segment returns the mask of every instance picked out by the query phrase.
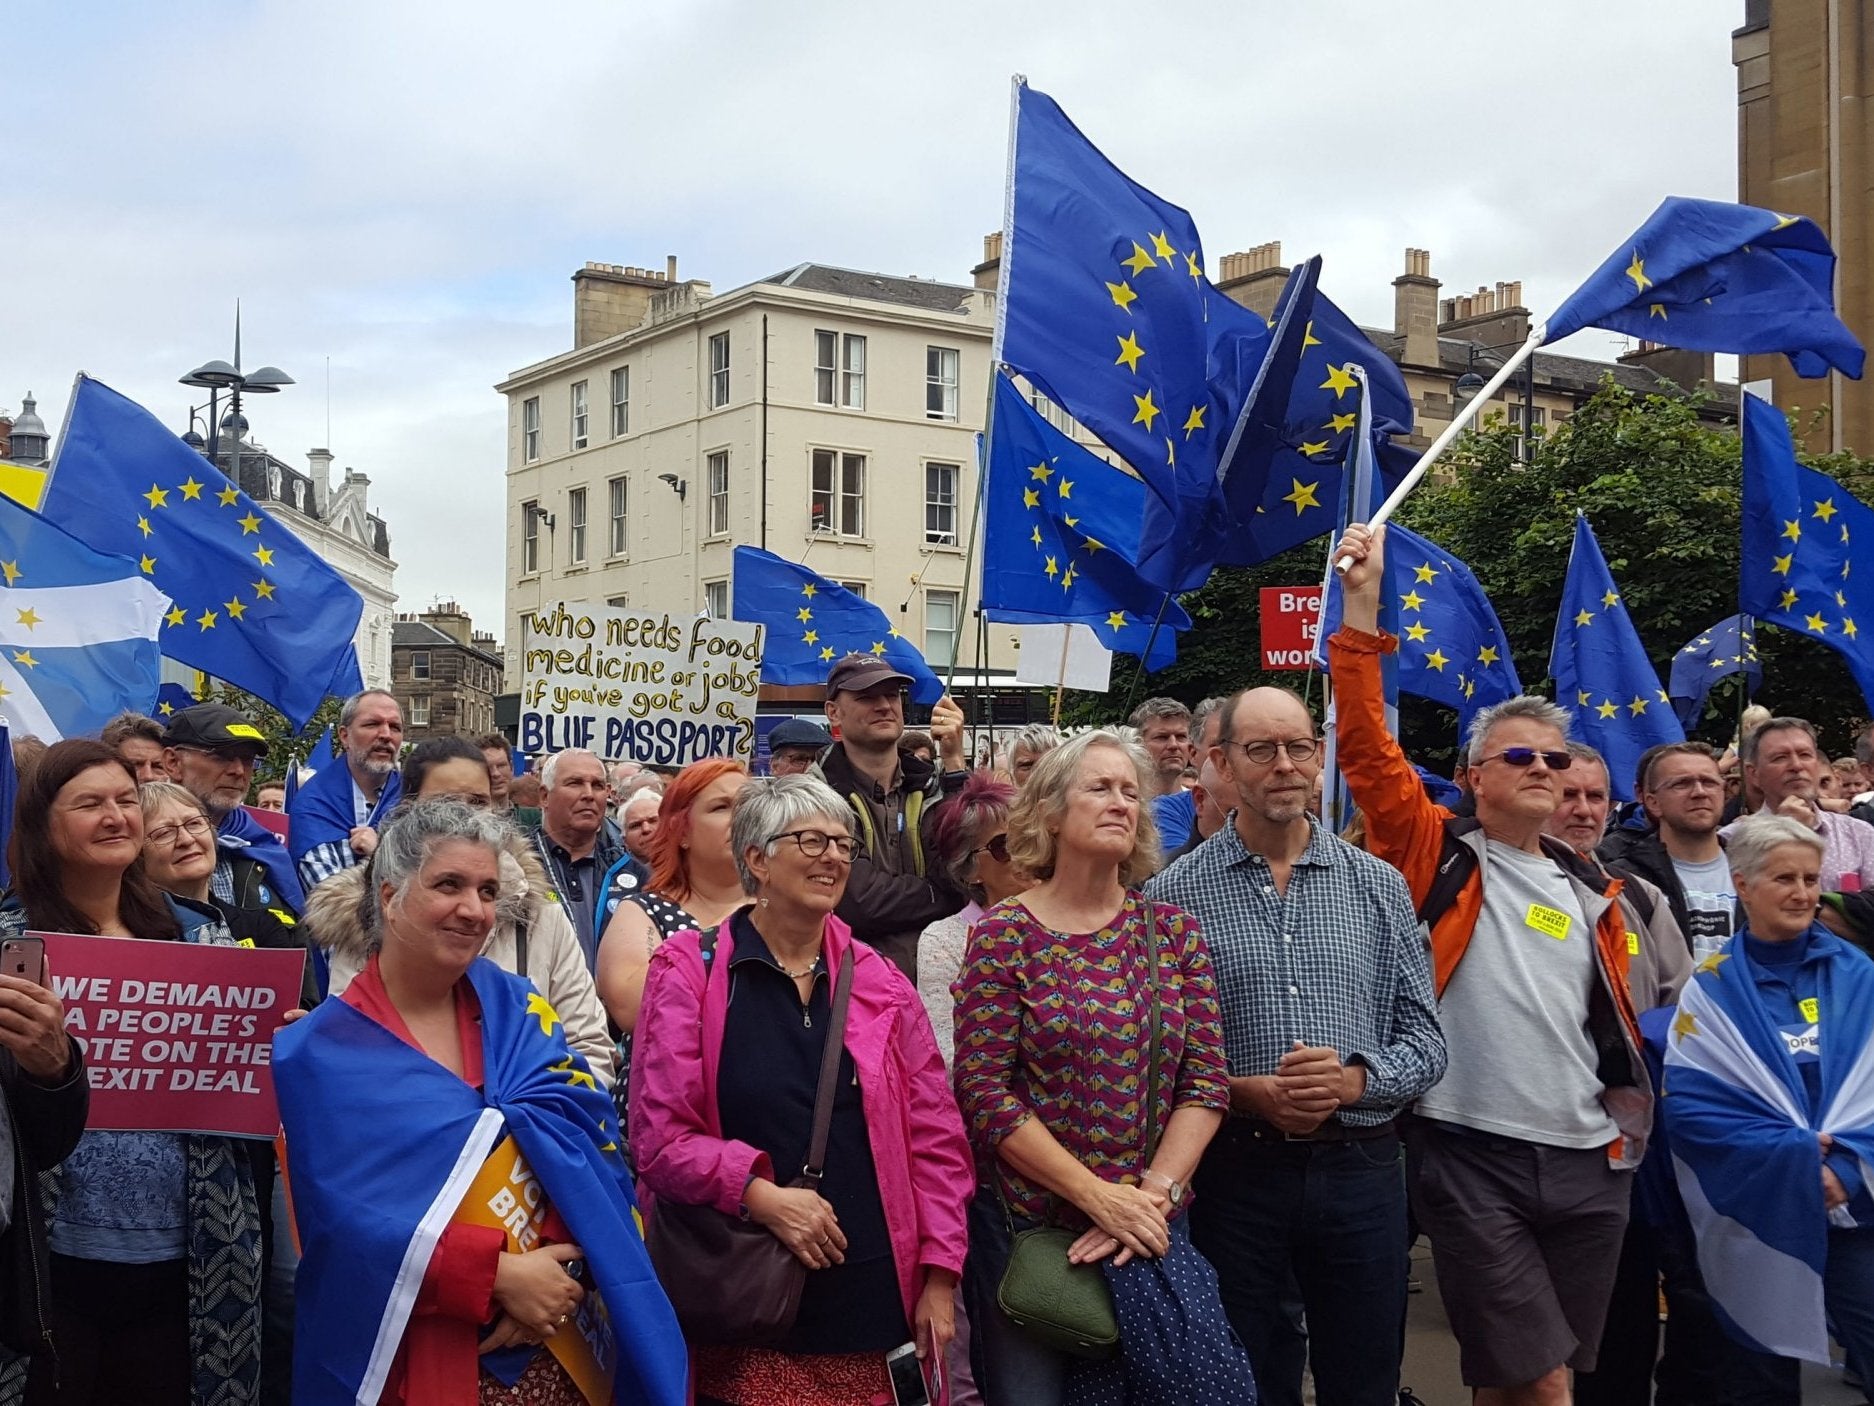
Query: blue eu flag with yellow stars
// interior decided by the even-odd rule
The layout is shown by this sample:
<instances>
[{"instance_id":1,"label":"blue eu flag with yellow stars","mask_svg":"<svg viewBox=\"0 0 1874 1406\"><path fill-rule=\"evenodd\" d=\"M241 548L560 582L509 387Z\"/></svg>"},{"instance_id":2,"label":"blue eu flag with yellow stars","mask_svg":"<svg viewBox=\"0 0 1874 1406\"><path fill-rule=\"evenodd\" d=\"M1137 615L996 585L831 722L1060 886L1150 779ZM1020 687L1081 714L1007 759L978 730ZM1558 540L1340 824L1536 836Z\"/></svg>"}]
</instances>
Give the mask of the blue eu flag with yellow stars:
<instances>
[{"instance_id":1,"label":"blue eu flag with yellow stars","mask_svg":"<svg viewBox=\"0 0 1874 1406\"><path fill-rule=\"evenodd\" d=\"M1874 562L1865 556L1857 569L1853 554L1874 542L1874 511L1843 489L1832 477L1798 463L1784 413L1753 395L1745 395L1743 414L1742 566L1738 605L1750 615L1828 645L1842 655L1870 707L1874 707L1874 634L1863 623L1874 619Z\"/></svg>"},{"instance_id":2,"label":"blue eu flag with yellow stars","mask_svg":"<svg viewBox=\"0 0 1874 1406\"><path fill-rule=\"evenodd\" d=\"M823 685L834 663L848 653L866 653L879 657L913 679L910 694L920 704L933 704L944 694L943 684L911 641L893 624L878 605L806 567L752 546L738 546L734 551L732 619L765 626L761 679L774 685Z\"/></svg>"},{"instance_id":3,"label":"blue eu flag with yellow stars","mask_svg":"<svg viewBox=\"0 0 1874 1406\"><path fill-rule=\"evenodd\" d=\"M1832 366L1858 379L1866 359L1862 346L1836 314L1832 289L1836 257L1825 235L1812 221L1746 205L1669 196L1633 236L1620 246L1545 323L1547 339L1552 342L1590 325L1701 352L1786 353L1799 376L1820 377Z\"/></svg>"},{"instance_id":4,"label":"blue eu flag with yellow stars","mask_svg":"<svg viewBox=\"0 0 1874 1406\"><path fill-rule=\"evenodd\" d=\"M362 598L342 577L143 408L96 380L80 376L44 501L44 515L96 550L127 557L172 601L160 639L163 655L254 693L279 709L297 727L303 726L327 695L357 681L354 637L362 612Z\"/></svg>"},{"instance_id":5,"label":"blue eu flag with yellow stars","mask_svg":"<svg viewBox=\"0 0 1874 1406\"><path fill-rule=\"evenodd\" d=\"M1553 642L1550 669L1557 691L1557 703L1572 712L1574 737L1597 748L1606 759L1611 790L1622 801L1633 800L1633 779L1640 754L1656 744L1684 741L1684 732L1635 629L1584 514L1579 514Z\"/></svg>"},{"instance_id":6,"label":"blue eu flag with yellow stars","mask_svg":"<svg viewBox=\"0 0 1874 1406\"><path fill-rule=\"evenodd\" d=\"M1007 377L998 375L995 391L995 427L987 472L982 605L991 621L1086 623L1107 649L1137 655L1148 653L1146 666L1156 671L1176 660L1176 632L1191 628L1188 613L1162 589L1142 579L1136 566L1142 519L1150 498L1140 481L1101 459L1041 419Z\"/></svg>"},{"instance_id":7,"label":"blue eu flag with yellow stars","mask_svg":"<svg viewBox=\"0 0 1874 1406\"><path fill-rule=\"evenodd\" d=\"M1200 524L1218 508L1216 472L1221 450L1269 339L1266 323L1219 292L1206 278L1199 235L1189 214L1135 183L1109 161L1045 94L1017 85L1009 209L1001 261L1000 358L1094 433L1135 471L1179 523Z\"/></svg>"},{"instance_id":8,"label":"blue eu flag with yellow stars","mask_svg":"<svg viewBox=\"0 0 1874 1406\"><path fill-rule=\"evenodd\" d=\"M1752 616L1739 613L1714 624L1687 643L1672 658L1668 686L1674 709L1684 728L1696 727L1711 688L1720 680L1737 674L1747 678L1747 692L1761 684L1762 672L1754 641L1754 622Z\"/></svg>"}]
</instances>

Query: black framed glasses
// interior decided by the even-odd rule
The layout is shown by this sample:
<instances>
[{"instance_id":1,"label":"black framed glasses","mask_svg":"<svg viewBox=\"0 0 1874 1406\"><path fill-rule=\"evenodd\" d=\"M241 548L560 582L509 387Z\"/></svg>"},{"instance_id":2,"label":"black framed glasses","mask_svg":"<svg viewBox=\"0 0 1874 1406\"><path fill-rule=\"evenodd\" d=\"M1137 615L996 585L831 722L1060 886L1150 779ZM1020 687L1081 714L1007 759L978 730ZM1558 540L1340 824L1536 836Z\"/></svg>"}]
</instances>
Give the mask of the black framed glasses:
<instances>
[{"instance_id":1,"label":"black framed glasses","mask_svg":"<svg viewBox=\"0 0 1874 1406\"><path fill-rule=\"evenodd\" d=\"M1290 739L1280 743L1266 740L1247 743L1235 742L1227 744L1238 747L1249 762L1259 766L1269 765L1275 761L1278 751L1284 752L1290 761L1297 763L1309 761L1318 755L1321 749L1321 742L1316 737Z\"/></svg>"},{"instance_id":2,"label":"black framed glasses","mask_svg":"<svg viewBox=\"0 0 1874 1406\"><path fill-rule=\"evenodd\" d=\"M1671 779L1660 784L1656 789L1663 792L1676 793L1684 793L1699 789L1715 791L1721 791L1725 783L1721 777L1711 777L1699 775L1689 775Z\"/></svg>"},{"instance_id":3,"label":"black framed glasses","mask_svg":"<svg viewBox=\"0 0 1874 1406\"><path fill-rule=\"evenodd\" d=\"M1515 768L1529 768L1538 757L1550 771L1563 771L1569 769L1574 758L1566 750L1551 750L1517 746L1512 746L1479 759L1476 765L1482 765L1494 760L1500 760Z\"/></svg>"},{"instance_id":4,"label":"black framed glasses","mask_svg":"<svg viewBox=\"0 0 1874 1406\"><path fill-rule=\"evenodd\" d=\"M987 853L999 863L1009 863L1009 854L1007 843L1008 837L1006 833L994 835L987 843L970 851L971 856L981 853Z\"/></svg>"},{"instance_id":5,"label":"black framed glasses","mask_svg":"<svg viewBox=\"0 0 1874 1406\"><path fill-rule=\"evenodd\" d=\"M836 836L813 830L796 830L775 835L774 840L792 839L803 856L810 858L819 858L825 856L830 847L841 861L850 862L859 851L859 841L853 836Z\"/></svg>"},{"instance_id":6,"label":"black framed glasses","mask_svg":"<svg viewBox=\"0 0 1874 1406\"><path fill-rule=\"evenodd\" d=\"M199 816L148 830L145 834L146 843L164 847L173 847L184 833L197 840L205 839L213 833L213 826L204 818Z\"/></svg>"}]
</instances>

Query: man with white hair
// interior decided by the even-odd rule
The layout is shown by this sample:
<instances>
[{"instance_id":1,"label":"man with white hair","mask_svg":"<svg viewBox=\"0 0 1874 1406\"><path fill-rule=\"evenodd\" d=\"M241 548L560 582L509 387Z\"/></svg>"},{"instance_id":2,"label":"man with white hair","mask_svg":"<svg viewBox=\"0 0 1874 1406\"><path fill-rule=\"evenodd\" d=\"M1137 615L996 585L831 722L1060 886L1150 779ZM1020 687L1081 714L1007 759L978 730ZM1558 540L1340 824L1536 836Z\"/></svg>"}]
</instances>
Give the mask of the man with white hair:
<instances>
[{"instance_id":1,"label":"man with white hair","mask_svg":"<svg viewBox=\"0 0 1874 1406\"><path fill-rule=\"evenodd\" d=\"M650 842L656 832L663 791L653 785L635 789L624 801L619 810L619 821L626 847L633 856L647 867L650 863Z\"/></svg>"},{"instance_id":2,"label":"man with white hair","mask_svg":"<svg viewBox=\"0 0 1874 1406\"><path fill-rule=\"evenodd\" d=\"M1874 890L1874 825L1821 805L1820 778L1827 763L1820 752L1814 728L1808 721L1797 717L1772 717L1744 737L1741 754L1747 783L1763 795L1759 813L1783 815L1795 819L1820 835L1826 848L1820 877L1824 892ZM1847 885L1842 882L1845 875L1854 875Z\"/></svg>"},{"instance_id":3,"label":"man with white hair","mask_svg":"<svg viewBox=\"0 0 1874 1406\"><path fill-rule=\"evenodd\" d=\"M1444 1077L1420 1098L1406 1129L1407 1188L1420 1224L1431 1239L1442 1298L1460 1347L1460 1369L1479 1406L1567 1406L1571 1372L1594 1368L1627 1218L1631 1171L1643 1155L1654 1109L1628 977L1629 939L1643 924L1619 895L1621 886L1543 830L1560 803L1560 780L1575 761L1567 749L1568 714L1548 700L1524 695L1478 711L1468 734L1466 774L1476 803L1475 819L1462 819L1432 802L1386 724L1380 661L1398 645L1377 623L1383 538L1355 524L1334 552L1348 558L1343 625L1329 643L1339 730L1339 762L1368 824L1368 848L1400 870L1428 933L1449 1065Z\"/></svg>"},{"instance_id":4,"label":"man with white hair","mask_svg":"<svg viewBox=\"0 0 1874 1406\"><path fill-rule=\"evenodd\" d=\"M541 767L542 820L532 839L554 887L554 893L574 926L589 968L595 971L598 942L611 907L606 898L612 890L632 891L642 887L648 875L642 864L626 850L621 832L607 816L610 791L605 765L594 752L573 747L550 755Z\"/></svg>"}]
</instances>

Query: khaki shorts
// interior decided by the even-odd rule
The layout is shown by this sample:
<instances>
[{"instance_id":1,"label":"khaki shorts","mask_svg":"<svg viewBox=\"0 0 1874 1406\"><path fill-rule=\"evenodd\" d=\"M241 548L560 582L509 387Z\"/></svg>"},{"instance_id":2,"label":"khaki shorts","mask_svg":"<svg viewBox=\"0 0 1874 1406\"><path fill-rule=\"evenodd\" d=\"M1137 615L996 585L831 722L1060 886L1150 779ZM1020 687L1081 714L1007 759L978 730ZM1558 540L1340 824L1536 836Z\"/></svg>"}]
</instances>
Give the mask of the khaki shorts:
<instances>
[{"instance_id":1,"label":"khaki shorts","mask_svg":"<svg viewBox=\"0 0 1874 1406\"><path fill-rule=\"evenodd\" d=\"M1605 1149L1564 1149L1465 1129L1414 1117L1404 1123L1409 1198L1417 1223L1430 1240L1441 1297L1460 1348L1460 1371L1467 1386L1506 1388L1537 1380L1560 1365L1584 1372L1594 1368L1628 1215L1632 1175L1611 1169Z\"/></svg>"}]
</instances>

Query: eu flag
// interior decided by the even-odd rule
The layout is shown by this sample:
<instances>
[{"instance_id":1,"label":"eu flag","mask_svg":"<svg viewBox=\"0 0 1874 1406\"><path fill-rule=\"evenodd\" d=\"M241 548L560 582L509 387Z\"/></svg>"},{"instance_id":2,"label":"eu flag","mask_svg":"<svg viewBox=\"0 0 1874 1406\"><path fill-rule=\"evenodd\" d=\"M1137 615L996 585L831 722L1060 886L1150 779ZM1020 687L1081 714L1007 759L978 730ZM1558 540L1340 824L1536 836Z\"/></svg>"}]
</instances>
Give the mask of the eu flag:
<instances>
[{"instance_id":1,"label":"eu flag","mask_svg":"<svg viewBox=\"0 0 1874 1406\"><path fill-rule=\"evenodd\" d=\"M153 717L166 724L174 715L199 701L182 684L171 681L162 683L158 689Z\"/></svg>"},{"instance_id":2,"label":"eu flag","mask_svg":"<svg viewBox=\"0 0 1874 1406\"><path fill-rule=\"evenodd\" d=\"M1799 375L1818 378L1834 367L1857 379L1862 374L1865 350L1836 314L1831 286L1837 256L1814 222L1751 206L1669 196L1632 237L1619 247L1544 324L1551 342L1589 325L1694 350L1743 353L1785 352Z\"/></svg>"},{"instance_id":3,"label":"eu flag","mask_svg":"<svg viewBox=\"0 0 1874 1406\"><path fill-rule=\"evenodd\" d=\"M1874 632L1863 642L1861 621L1874 620L1874 570L1864 556L1861 571L1852 571L1854 544L1874 544L1874 512L1826 474L1798 464L1784 413L1755 396L1746 395L1743 413L1742 565L1738 605L1745 613L1824 643L1842 654L1864 697L1874 708Z\"/></svg>"},{"instance_id":4,"label":"eu flag","mask_svg":"<svg viewBox=\"0 0 1874 1406\"><path fill-rule=\"evenodd\" d=\"M1189 214L1132 181L1080 132L1051 98L1020 83L1017 88L1008 219L1002 259L1000 358L1085 425L1134 469L1181 523L1200 524L1215 508L1218 456L1269 338L1264 320L1228 299L1205 276L1200 238Z\"/></svg>"},{"instance_id":5,"label":"eu flag","mask_svg":"<svg viewBox=\"0 0 1874 1406\"><path fill-rule=\"evenodd\" d=\"M1611 791L1621 800L1633 800L1633 779L1640 754L1656 744L1684 741L1684 732L1633 625L1584 514L1579 514L1554 637L1550 666L1559 704L1573 713L1575 737L1596 747L1606 759Z\"/></svg>"},{"instance_id":6,"label":"eu flag","mask_svg":"<svg viewBox=\"0 0 1874 1406\"><path fill-rule=\"evenodd\" d=\"M933 704L944 694L943 684L914 645L874 603L805 567L753 546L737 546L733 561L733 619L766 626L760 677L766 682L779 685L823 685L835 661L849 653L871 653L913 678L910 694L920 704Z\"/></svg>"},{"instance_id":7,"label":"eu flag","mask_svg":"<svg viewBox=\"0 0 1874 1406\"><path fill-rule=\"evenodd\" d=\"M1041 419L1006 376L997 375L994 428L987 471L982 603L989 620L1028 623L1081 622L1093 628L1102 645L1116 652L1142 654L1151 640L1148 669L1164 668L1176 659L1176 632L1191 628L1190 616L1164 590L1142 579L1137 568L1141 520L1151 500L1139 480L1101 459Z\"/></svg>"},{"instance_id":8,"label":"eu flag","mask_svg":"<svg viewBox=\"0 0 1874 1406\"><path fill-rule=\"evenodd\" d=\"M174 602L164 618L162 654L257 694L302 727L355 659L353 640L363 608L359 595L342 577L144 409L96 380L80 376L45 498L44 515L97 550L127 557Z\"/></svg>"},{"instance_id":9,"label":"eu flag","mask_svg":"<svg viewBox=\"0 0 1874 1406\"><path fill-rule=\"evenodd\" d=\"M1762 672L1754 641L1754 621L1749 614L1734 614L1697 635L1676 653L1671 665L1668 689L1676 715L1687 729L1697 726L1707 695L1715 683L1734 674L1745 674L1749 690L1761 684Z\"/></svg>"}]
</instances>

